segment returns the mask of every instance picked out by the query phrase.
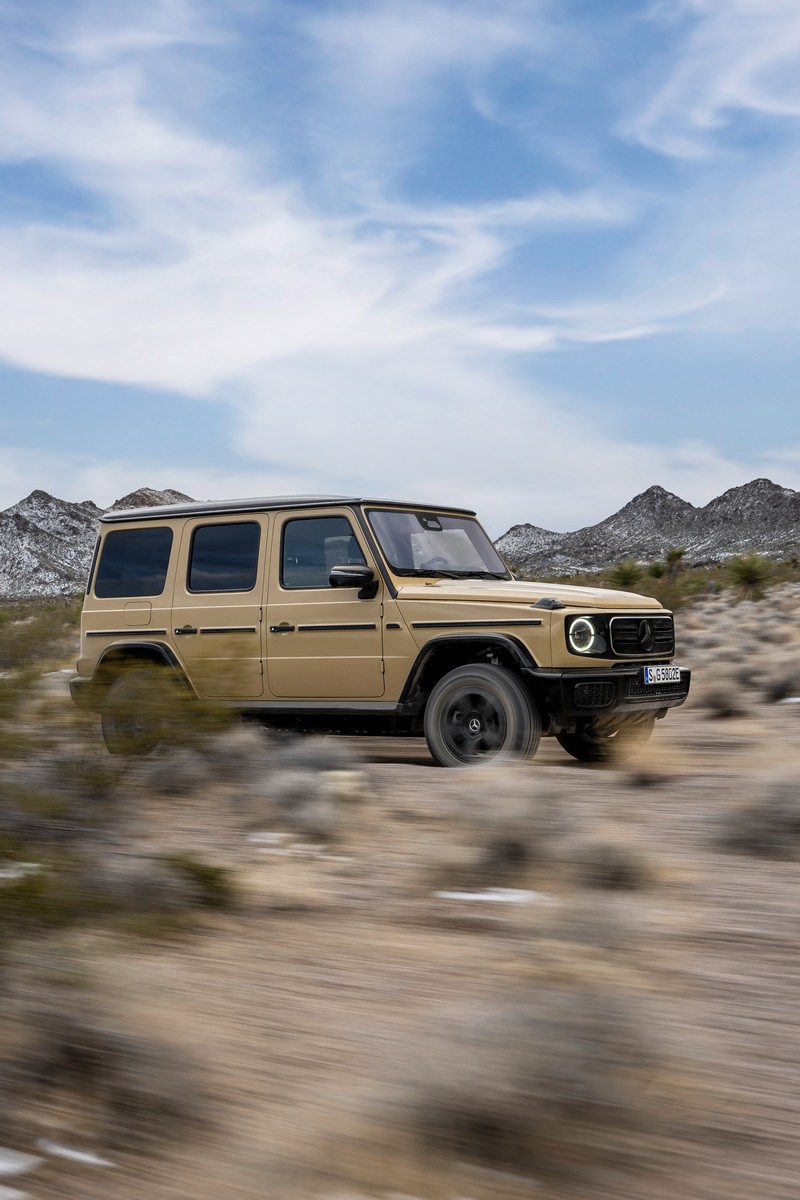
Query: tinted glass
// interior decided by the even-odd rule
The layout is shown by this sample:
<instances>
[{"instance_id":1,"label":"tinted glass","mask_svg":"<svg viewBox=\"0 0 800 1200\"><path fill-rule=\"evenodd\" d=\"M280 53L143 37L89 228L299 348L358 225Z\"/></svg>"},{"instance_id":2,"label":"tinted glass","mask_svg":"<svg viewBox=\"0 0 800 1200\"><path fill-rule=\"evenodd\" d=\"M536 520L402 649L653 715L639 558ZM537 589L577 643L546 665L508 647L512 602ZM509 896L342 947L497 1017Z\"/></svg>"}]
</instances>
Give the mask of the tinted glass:
<instances>
[{"instance_id":1,"label":"tinted glass","mask_svg":"<svg viewBox=\"0 0 800 1200\"><path fill-rule=\"evenodd\" d=\"M100 598L156 596L163 592L169 561L173 535L169 527L147 527L149 528L114 530L107 535L103 543L94 590L95 595Z\"/></svg>"},{"instance_id":2,"label":"tinted glass","mask_svg":"<svg viewBox=\"0 0 800 1200\"><path fill-rule=\"evenodd\" d=\"M187 587L190 592L242 592L252 590L256 583L260 532L260 527L255 521L227 524L217 524L197 527L193 533L188 573Z\"/></svg>"},{"instance_id":3,"label":"tinted glass","mask_svg":"<svg viewBox=\"0 0 800 1200\"><path fill-rule=\"evenodd\" d=\"M342 516L291 520L284 527L281 576L283 586L289 588L315 588L328 587L331 569L335 566L348 563L366 565L366 561L348 520Z\"/></svg>"}]
</instances>

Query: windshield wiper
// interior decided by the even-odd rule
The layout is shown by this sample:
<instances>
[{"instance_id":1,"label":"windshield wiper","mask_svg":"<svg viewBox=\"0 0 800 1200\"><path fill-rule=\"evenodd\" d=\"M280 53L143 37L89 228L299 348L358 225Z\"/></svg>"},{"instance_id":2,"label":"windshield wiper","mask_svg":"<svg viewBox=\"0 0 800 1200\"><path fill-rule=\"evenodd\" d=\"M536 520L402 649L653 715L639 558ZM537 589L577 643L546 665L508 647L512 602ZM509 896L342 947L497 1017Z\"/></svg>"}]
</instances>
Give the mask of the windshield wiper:
<instances>
[{"instance_id":1,"label":"windshield wiper","mask_svg":"<svg viewBox=\"0 0 800 1200\"><path fill-rule=\"evenodd\" d=\"M481 578L492 579L507 579L506 573L494 572L486 570L454 570L439 568L392 568L396 574L400 576L423 577L437 577L455 579Z\"/></svg>"},{"instance_id":2,"label":"windshield wiper","mask_svg":"<svg viewBox=\"0 0 800 1200\"><path fill-rule=\"evenodd\" d=\"M422 568L391 568L396 575L406 577L436 577L456 579L463 578L463 574L454 571L437 568L428 569Z\"/></svg>"}]
</instances>

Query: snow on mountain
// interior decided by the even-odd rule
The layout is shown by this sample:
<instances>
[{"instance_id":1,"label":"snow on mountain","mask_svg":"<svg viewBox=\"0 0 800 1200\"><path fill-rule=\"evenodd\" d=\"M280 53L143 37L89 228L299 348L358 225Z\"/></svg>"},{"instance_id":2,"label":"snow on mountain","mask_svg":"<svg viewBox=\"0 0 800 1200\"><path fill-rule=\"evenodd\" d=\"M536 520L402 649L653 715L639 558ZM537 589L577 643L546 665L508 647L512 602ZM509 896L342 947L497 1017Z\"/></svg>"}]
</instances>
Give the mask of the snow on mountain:
<instances>
[{"instance_id":1,"label":"snow on mountain","mask_svg":"<svg viewBox=\"0 0 800 1200\"><path fill-rule=\"evenodd\" d=\"M513 526L495 542L498 551L508 562L517 563L524 556L536 553L542 553L548 550L555 544L562 539L564 535L527 523Z\"/></svg>"},{"instance_id":2,"label":"snow on mountain","mask_svg":"<svg viewBox=\"0 0 800 1200\"><path fill-rule=\"evenodd\" d=\"M761 478L739 487L732 488L703 507L696 507L658 486L650 487L615 513L596 524L563 535L528 523L514 525L496 542L499 552L519 573L538 577L598 570L629 557L645 563L660 557L672 546L685 546L687 562L710 562L751 551L786 559L800 553L800 493ZM75 594L84 588L102 510L91 501L66 502L37 489L27 497L0 513L0 597L21 597ZM115 501L113 510L185 502L191 498L178 491L141 488Z\"/></svg>"},{"instance_id":3,"label":"snow on mountain","mask_svg":"<svg viewBox=\"0 0 800 1200\"><path fill-rule=\"evenodd\" d=\"M112 509L107 511L130 509L141 507L149 507L191 501L192 498L181 492L171 489L160 491L145 487L130 493L118 500L112 505Z\"/></svg>"},{"instance_id":4,"label":"snow on mountain","mask_svg":"<svg viewBox=\"0 0 800 1200\"><path fill-rule=\"evenodd\" d=\"M84 589L96 538L98 518L104 511L91 501L75 502L62 501L37 488L24 499L0 513L0 595L8 598L73 594ZM157 505L190 499L182 493L171 490L161 491L143 488L116 502L114 508Z\"/></svg>"},{"instance_id":5,"label":"snow on mountain","mask_svg":"<svg viewBox=\"0 0 800 1200\"><path fill-rule=\"evenodd\" d=\"M595 571L629 557L644 563L662 557L670 547L684 546L687 562L714 562L733 555L753 551L779 558L796 556L800 547L800 494L762 478L729 490L703 507L696 507L658 486L651 487L601 522L570 533L552 534L532 525L516 525L497 541L498 550L513 567L530 577Z\"/></svg>"}]
</instances>

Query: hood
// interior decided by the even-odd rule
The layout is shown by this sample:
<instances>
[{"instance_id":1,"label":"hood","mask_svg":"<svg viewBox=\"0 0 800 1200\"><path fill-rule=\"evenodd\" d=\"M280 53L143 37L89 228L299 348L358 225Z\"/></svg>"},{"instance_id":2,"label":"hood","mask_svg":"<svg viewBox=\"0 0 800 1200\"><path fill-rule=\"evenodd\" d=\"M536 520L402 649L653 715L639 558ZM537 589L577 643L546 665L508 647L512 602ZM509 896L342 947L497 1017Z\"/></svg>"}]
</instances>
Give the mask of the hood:
<instances>
[{"instance_id":1,"label":"hood","mask_svg":"<svg viewBox=\"0 0 800 1200\"><path fill-rule=\"evenodd\" d=\"M495 602L531 605L543 598L557 599L568 608L611 610L628 609L661 609L661 604L654 597L647 597L630 592L553 583L541 583L528 581L469 579L462 580L436 579L425 581L415 579L398 585L398 600L445 600L457 602Z\"/></svg>"}]
</instances>

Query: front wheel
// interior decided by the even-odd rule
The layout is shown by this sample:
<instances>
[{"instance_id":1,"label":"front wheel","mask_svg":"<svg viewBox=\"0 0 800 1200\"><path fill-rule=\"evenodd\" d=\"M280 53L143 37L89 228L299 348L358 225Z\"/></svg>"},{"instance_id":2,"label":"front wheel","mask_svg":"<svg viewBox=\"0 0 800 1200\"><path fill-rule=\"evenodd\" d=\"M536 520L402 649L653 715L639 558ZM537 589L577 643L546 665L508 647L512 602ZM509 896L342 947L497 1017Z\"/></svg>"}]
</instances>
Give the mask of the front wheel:
<instances>
[{"instance_id":1,"label":"front wheel","mask_svg":"<svg viewBox=\"0 0 800 1200\"><path fill-rule=\"evenodd\" d=\"M439 766L452 767L481 764L492 760L533 756L538 745L541 729L538 712L524 688L515 675L504 668L479 664L470 664L454 670L442 678L432 690L424 714L425 736L432 756Z\"/></svg>"},{"instance_id":2,"label":"front wheel","mask_svg":"<svg viewBox=\"0 0 800 1200\"><path fill-rule=\"evenodd\" d=\"M559 743L573 758L585 762L623 762L633 757L649 741L655 725L655 717L621 719L618 725L609 727L594 727L588 725L574 732L561 732L556 735Z\"/></svg>"}]
</instances>

